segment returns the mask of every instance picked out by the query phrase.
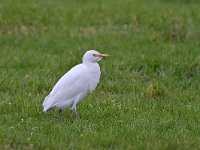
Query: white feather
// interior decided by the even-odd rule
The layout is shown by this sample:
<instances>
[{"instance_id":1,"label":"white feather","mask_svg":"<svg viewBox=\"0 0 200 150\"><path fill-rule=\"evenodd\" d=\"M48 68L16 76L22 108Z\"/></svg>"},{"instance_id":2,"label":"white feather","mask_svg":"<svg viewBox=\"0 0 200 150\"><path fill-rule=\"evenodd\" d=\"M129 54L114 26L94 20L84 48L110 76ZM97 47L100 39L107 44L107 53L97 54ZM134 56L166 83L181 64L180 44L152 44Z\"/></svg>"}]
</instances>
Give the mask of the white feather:
<instances>
[{"instance_id":1,"label":"white feather","mask_svg":"<svg viewBox=\"0 0 200 150\"><path fill-rule=\"evenodd\" d=\"M101 60L102 59L93 58L93 54L101 54L96 51L93 50L86 52L83 58L83 63L78 65L74 67L70 70L64 75L62 77L56 84L50 93L45 99L43 103L43 111L46 112L52 108L66 109L65 108L67 107L71 107L72 109L77 106L76 105L88 92L92 92L96 87L99 82L101 71L100 73L100 68L98 63L96 62Z\"/></svg>"}]
</instances>

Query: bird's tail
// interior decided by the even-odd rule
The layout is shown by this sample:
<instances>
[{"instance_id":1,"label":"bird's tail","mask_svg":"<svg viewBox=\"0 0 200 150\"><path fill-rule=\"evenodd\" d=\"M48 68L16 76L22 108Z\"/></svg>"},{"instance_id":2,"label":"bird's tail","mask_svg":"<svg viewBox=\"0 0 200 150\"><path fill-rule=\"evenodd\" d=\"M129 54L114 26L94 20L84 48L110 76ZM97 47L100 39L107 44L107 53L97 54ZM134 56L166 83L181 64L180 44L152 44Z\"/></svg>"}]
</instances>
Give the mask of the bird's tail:
<instances>
[{"instance_id":1,"label":"bird's tail","mask_svg":"<svg viewBox=\"0 0 200 150\"><path fill-rule=\"evenodd\" d=\"M46 96L44 101L43 104L43 112L46 112L44 113L48 112L52 107L53 109L52 103L52 99L49 95L47 96Z\"/></svg>"}]
</instances>

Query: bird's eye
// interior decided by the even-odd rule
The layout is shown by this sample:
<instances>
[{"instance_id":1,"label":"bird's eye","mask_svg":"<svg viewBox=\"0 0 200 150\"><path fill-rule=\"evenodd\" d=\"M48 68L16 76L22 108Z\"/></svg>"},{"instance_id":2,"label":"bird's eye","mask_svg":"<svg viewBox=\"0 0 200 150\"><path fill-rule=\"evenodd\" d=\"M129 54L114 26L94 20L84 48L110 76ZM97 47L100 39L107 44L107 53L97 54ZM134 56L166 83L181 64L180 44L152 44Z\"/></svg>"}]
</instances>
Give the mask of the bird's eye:
<instances>
[{"instance_id":1,"label":"bird's eye","mask_svg":"<svg viewBox=\"0 0 200 150\"><path fill-rule=\"evenodd\" d=\"M94 54L92 55L95 57L98 55Z\"/></svg>"}]
</instances>

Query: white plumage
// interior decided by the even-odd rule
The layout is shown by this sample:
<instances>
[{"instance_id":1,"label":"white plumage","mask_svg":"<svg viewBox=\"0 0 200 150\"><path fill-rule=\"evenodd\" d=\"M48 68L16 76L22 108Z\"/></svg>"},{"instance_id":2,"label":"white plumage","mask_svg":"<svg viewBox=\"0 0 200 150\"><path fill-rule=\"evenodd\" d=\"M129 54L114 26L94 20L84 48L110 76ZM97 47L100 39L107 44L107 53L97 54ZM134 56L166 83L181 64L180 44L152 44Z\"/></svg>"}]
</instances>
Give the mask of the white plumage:
<instances>
[{"instance_id":1,"label":"white plumage","mask_svg":"<svg viewBox=\"0 0 200 150\"><path fill-rule=\"evenodd\" d=\"M83 63L75 66L64 75L61 78L56 84L50 93L45 99L43 103L43 111L46 112L52 108L56 108L60 109L58 117L58 121L60 119L60 115L62 110L68 107L72 107L71 108L76 115L79 116L77 112L76 105L79 101L83 99L86 94L93 91L96 87L99 82L101 71L100 73L100 68L98 63L97 62L101 60L103 58L109 56L106 54L102 54L94 50L89 50L84 54L83 59Z\"/></svg>"}]
</instances>

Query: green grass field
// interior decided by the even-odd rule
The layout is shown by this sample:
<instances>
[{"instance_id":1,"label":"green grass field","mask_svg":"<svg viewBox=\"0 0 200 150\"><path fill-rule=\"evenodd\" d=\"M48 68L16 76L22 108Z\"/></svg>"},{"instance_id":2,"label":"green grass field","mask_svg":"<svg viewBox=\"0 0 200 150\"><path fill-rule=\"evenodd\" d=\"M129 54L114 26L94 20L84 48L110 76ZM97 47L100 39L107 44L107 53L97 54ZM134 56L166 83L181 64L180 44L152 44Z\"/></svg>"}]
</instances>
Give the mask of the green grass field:
<instances>
[{"instance_id":1,"label":"green grass field","mask_svg":"<svg viewBox=\"0 0 200 150\"><path fill-rule=\"evenodd\" d=\"M17 0L0 0L0 149L104 149L128 149L171 150L175 149L190 150L200 149L200 8L200 0L109 0L105 1L99 0L57 0L35 0L31 1ZM94 93L86 97L77 107L82 119L74 121L74 117L69 109L64 112L60 124L56 123L57 110L53 111L46 115L42 111L42 103L44 99L61 76L76 64L81 63L82 56L88 49L96 49L101 52L111 54L109 58L100 62L102 74L100 83Z\"/></svg>"}]
</instances>

